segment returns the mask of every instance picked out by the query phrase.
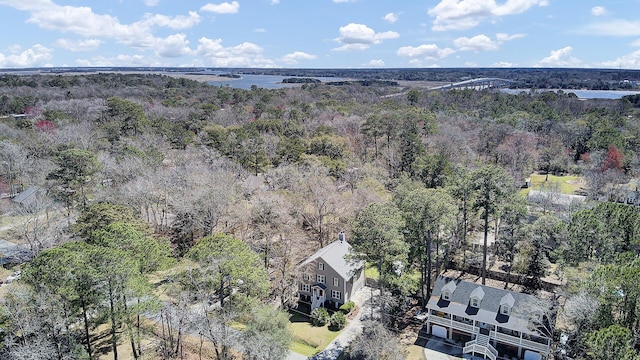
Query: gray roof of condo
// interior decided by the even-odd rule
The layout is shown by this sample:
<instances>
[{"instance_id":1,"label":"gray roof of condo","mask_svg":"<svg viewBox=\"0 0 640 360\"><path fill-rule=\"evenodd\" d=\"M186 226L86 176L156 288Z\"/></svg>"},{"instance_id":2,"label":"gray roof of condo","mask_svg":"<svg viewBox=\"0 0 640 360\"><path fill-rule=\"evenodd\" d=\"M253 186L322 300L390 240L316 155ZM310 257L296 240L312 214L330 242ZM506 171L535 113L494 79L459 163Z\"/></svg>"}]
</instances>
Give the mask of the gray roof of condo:
<instances>
[{"instance_id":1,"label":"gray roof of condo","mask_svg":"<svg viewBox=\"0 0 640 360\"><path fill-rule=\"evenodd\" d=\"M549 316L549 310L554 308L551 301L542 299L535 296L468 282L439 275L435 283L431 297L428 303L429 308L477 321L524 333L540 336L545 336L546 331L538 330L532 325L530 320L535 316ZM450 301L446 301L441 297L443 288L451 290ZM501 314L500 309L501 303L510 306L510 315ZM470 300L474 296L481 298L478 308L471 307ZM451 291L454 285L455 289Z\"/></svg>"}]
</instances>

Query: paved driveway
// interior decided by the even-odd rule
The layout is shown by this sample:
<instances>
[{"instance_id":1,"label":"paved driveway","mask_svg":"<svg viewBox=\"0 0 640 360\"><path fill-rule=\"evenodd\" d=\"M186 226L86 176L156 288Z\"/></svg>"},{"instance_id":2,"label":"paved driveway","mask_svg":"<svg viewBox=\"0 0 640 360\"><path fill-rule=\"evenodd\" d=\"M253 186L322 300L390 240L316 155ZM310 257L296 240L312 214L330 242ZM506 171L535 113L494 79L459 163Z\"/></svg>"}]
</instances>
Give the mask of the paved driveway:
<instances>
[{"instance_id":1,"label":"paved driveway","mask_svg":"<svg viewBox=\"0 0 640 360\"><path fill-rule=\"evenodd\" d=\"M359 306L359 310L355 317L349 321L345 327L340 333L324 350L310 358L313 360L332 360L337 359L344 350L344 348L362 332L362 323L363 317L366 318L370 317L371 313L370 300L371 296L377 294L378 290L374 290L369 287L365 287L357 292L352 300Z\"/></svg>"}]
</instances>

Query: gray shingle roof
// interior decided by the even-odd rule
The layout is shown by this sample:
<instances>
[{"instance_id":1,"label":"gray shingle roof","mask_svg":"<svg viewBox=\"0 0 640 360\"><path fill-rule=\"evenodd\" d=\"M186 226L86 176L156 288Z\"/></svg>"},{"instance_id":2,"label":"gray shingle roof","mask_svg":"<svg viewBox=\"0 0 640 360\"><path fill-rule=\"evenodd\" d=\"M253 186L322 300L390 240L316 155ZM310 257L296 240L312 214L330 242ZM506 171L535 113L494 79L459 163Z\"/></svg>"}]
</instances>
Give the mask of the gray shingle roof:
<instances>
[{"instance_id":1,"label":"gray shingle roof","mask_svg":"<svg viewBox=\"0 0 640 360\"><path fill-rule=\"evenodd\" d=\"M439 276L434 285L432 295L428 303L428 308L448 313L470 319L525 333L541 336L545 336L542 332L535 330L530 324L530 320L536 313L545 315L552 306L550 301L541 299L535 296L481 285L447 277ZM443 287L452 281L456 284L455 289L451 294L450 301L445 301L441 297ZM479 295L479 287L484 294L478 308L470 307L470 299L472 295ZM500 308L501 302L511 305L510 316L500 314ZM447 288L452 287L448 284Z\"/></svg>"},{"instance_id":2,"label":"gray shingle roof","mask_svg":"<svg viewBox=\"0 0 640 360\"><path fill-rule=\"evenodd\" d=\"M298 267L302 267L318 259L322 259L325 264L329 266L344 279L350 279L356 271L364 266L364 262L360 261L349 261L345 259L345 256L350 253L351 245L346 241L341 241L337 240L322 248L302 262Z\"/></svg>"},{"instance_id":3,"label":"gray shingle roof","mask_svg":"<svg viewBox=\"0 0 640 360\"><path fill-rule=\"evenodd\" d=\"M14 202L19 203L24 205L29 203L33 201L34 200L33 196L38 194L42 194L41 195L46 193L46 189L43 188L38 186L30 186L29 188L17 195L12 199Z\"/></svg>"}]
</instances>

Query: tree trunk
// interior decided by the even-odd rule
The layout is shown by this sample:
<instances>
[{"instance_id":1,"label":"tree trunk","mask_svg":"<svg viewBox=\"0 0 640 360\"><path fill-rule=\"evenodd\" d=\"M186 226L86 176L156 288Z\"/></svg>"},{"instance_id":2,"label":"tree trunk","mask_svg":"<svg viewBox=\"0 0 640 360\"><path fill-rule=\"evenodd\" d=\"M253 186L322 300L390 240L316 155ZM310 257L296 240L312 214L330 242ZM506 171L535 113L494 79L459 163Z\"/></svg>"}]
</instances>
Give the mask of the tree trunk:
<instances>
[{"instance_id":1,"label":"tree trunk","mask_svg":"<svg viewBox=\"0 0 640 360\"><path fill-rule=\"evenodd\" d=\"M161 320L162 330L162 343L163 355L163 359L168 359L167 347L166 345L165 324L164 318L165 318L163 314L165 310L161 310L160 316Z\"/></svg>"},{"instance_id":2,"label":"tree trunk","mask_svg":"<svg viewBox=\"0 0 640 360\"><path fill-rule=\"evenodd\" d=\"M86 341L87 351L90 360L91 358L92 360L91 340L90 335L90 331L87 313L86 302L84 296L81 296L81 303L83 316Z\"/></svg>"},{"instance_id":3,"label":"tree trunk","mask_svg":"<svg viewBox=\"0 0 640 360\"><path fill-rule=\"evenodd\" d=\"M511 269L512 265L510 264L509 263L507 272L506 281L504 287L504 289L507 289L510 282Z\"/></svg>"},{"instance_id":4,"label":"tree trunk","mask_svg":"<svg viewBox=\"0 0 640 360\"><path fill-rule=\"evenodd\" d=\"M468 218L467 209L467 200L466 197L463 201L463 227L462 242L462 246L461 246L463 253L463 270L466 266L466 252L467 238L466 240L467 234L467 223L468 221L467 216Z\"/></svg>"},{"instance_id":5,"label":"tree trunk","mask_svg":"<svg viewBox=\"0 0 640 360\"><path fill-rule=\"evenodd\" d=\"M378 261L378 267L379 277L378 286L380 290L380 295L379 293L380 300L382 300L383 292L383 272L382 267L383 263L382 260L382 256ZM382 301L380 301L380 314L383 314L383 310L384 312Z\"/></svg>"},{"instance_id":6,"label":"tree trunk","mask_svg":"<svg viewBox=\"0 0 640 360\"><path fill-rule=\"evenodd\" d=\"M127 317L126 325L133 356L134 356L134 359L138 359L139 355L137 351L133 330L131 326L130 319L131 319L129 314L128 311L127 301L125 296L123 296L123 301L125 312L125 313Z\"/></svg>"},{"instance_id":7,"label":"tree trunk","mask_svg":"<svg viewBox=\"0 0 640 360\"><path fill-rule=\"evenodd\" d=\"M420 261L421 263L420 267L421 269L421 282L420 286L421 296L421 305L423 311L426 307L426 290L425 292L426 284L427 268L426 264L422 261Z\"/></svg>"},{"instance_id":8,"label":"tree trunk","mask_svg":"<svg viewBox=\"0 0 640 360\"><path fill-rule=\"evenodd\" d=\"M489 227L488 222L489 214L488 209L485 208L484 217L484 230L483 251L482 273L482 285L486 285L486 275L487 255L487 251L488 225Z\"/></svg>"},{"instance_id":9,"label":"tree trunk","mask_svg":"<svg viewBox=\"0 0 640 360\"><path fill-rule=\"evenodd\" d=\"M140 305L140 300L138 297L137 301L138 305L137 314L137 326L136 324L137 330L138 350L138 354L142 355L141 346L141 331L140 312L140 308L139 303Z\"/></svg>"},{"instance_id":10,"label":"tree trunk","mask_svg":"<svg viewBox=\"0 0 640 360\"><path fill-rule=\"evenodd\" d=\"M378 161L377 160L378 154L378 147L377 140L377 136L374 136L374 141L375 153L374 160Z\"/></svg>"},{"instance_id":11,"label":"tree trunk","mask_svg":"<svg viewBox=\"0 0 640 360\"><path fill-rule=\"evenodd\" d=\"M427 297L430 297L431 292L432 272L432 255L431 251L432 243L432 233L430 229L428 232L427 230L427 249L426 247L427 255Z\"/></svg>"}]
</instances>

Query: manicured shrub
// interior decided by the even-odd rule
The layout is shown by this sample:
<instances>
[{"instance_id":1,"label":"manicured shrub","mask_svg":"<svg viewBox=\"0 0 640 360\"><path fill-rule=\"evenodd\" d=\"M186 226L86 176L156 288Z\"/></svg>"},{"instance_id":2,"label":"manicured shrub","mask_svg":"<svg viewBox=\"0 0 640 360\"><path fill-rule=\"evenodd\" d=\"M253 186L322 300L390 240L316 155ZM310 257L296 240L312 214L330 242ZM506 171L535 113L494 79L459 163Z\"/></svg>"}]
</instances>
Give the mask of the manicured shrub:
<instances>
[{"instance_id":1,"label":"manicured shrub","mask_svg":"<svg viewBox=\"0 0 640 360\"><path fill-rule=\"evenodd\" d=\"M347 314L351 312L355 307L355 303L352 301L350 301L344 304L339 307L339 310L345 314Z\"/></svg>"},{"instance_id":2,"label":"manicured shrub","mask_svg":"<svg viewBox=\"0 0 640 360\"><path fill-rule=\"evenodd\" d=\"M322 326L326 325L329 321L330 320L330 316L328 312L325 308L320 307L315 309L311 312L312 325L317 326Z\"/></svg>"},{"instance_id":3,"label":"manicured shrub","mask_svg":"<svg viewBox=\"0 0 640 360\"><path fill-rule=\"evenodd\" d=\"M329 324L330 328L333 330L339 330L343 329L346 324L346 319L343 313L339 311L333 314L330 319Z\"/></svg>"}]
</instances>

